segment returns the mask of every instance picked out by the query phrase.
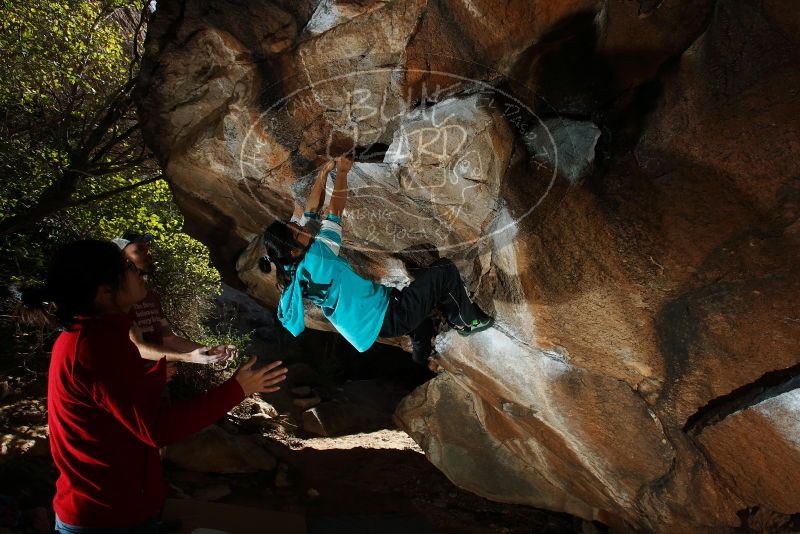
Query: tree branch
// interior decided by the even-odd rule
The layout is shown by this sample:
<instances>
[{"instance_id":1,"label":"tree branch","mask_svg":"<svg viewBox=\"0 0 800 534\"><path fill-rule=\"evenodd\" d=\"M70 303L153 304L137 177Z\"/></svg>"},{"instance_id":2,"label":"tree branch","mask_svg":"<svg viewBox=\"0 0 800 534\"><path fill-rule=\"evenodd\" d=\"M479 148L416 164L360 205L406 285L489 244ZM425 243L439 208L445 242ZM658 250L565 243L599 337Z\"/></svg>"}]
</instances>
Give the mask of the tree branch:
<instances>
[{"instance_id":1,"label":"tree branch","mask_svg":"<svg viewBox=\"0 0 800 534\"><path fill-rule=\"evenodd\" d=\"M74 169L67 169L51 184L47 187L37 200L35 204L22 213L8 217L0 221L0 235L5 235L17 232L33 225L44 217L61 209L75 191L82 173Z\"/></svg>"},{"instance_id":2,"label":"tree branch","mask_svg":"<svg viewBox=\"0 0 800 534\"><path fill-rule=\"evenodd\" d=\"M119 143L129 137L139 126L138 122L135 123L122 133L113 137L102 147L98 151L90 160L93 163L98 162L102 157Z\"/></svg>"},{"instance_id":3,"label":"tree branch","mask_svg":"<svg viewBox=\"0 0 800 534\"><path fill-rule=\"evenodd\" d=\"M123 171L129 169L147 161L149 157L144 156L142 157L136 158L117 165L96 166L86 175L90 176L101 176Z\"/></svg>"},{"instance_id":4,"label":"tree branch","mask_svg":"<svg viewBox=\"0 0 800 534\"><path fill-rule=\"evenodd\" d=\"M139 14L139 19L133 34L133 44L132 42L133 53L130 64L129 62L128 75L129 79L134 79L134 68L141 64L141 57L139 48L140 40L140 35L142 35L142 30L149 21L152 0L143 0L143 6Z\"/></svg>"},{"instance_id":5,"label":"tree branch","mask_svg":"<svg viewBox=\"0 0 800 534\"><path fill-rule=\"evenodd\" d=\"M132 184L94 195L71 201L66 204L63 208L68 208L86 204L102 200L126 191L130 191L153 182L163 179L163 175L157 175Z\"/></svg>"},{"instance_id":6,"label":"tree branch","mask_svg":"<svg viewBox=\"0 0 800 534\"><path fill-rule=\"evenodd\" d=\"M105 136L108 131L125 113L133 104L130 93L135 86L136 80L132 79L127 81L124 85L120 86L106 101L108 103L98 108L107 110L101 119L98 114L93 117L89 123L95 125L93 129L81 140L80 146L86 148L85 152L88 156L101 141Z\"/></svg>"}]
</instances>

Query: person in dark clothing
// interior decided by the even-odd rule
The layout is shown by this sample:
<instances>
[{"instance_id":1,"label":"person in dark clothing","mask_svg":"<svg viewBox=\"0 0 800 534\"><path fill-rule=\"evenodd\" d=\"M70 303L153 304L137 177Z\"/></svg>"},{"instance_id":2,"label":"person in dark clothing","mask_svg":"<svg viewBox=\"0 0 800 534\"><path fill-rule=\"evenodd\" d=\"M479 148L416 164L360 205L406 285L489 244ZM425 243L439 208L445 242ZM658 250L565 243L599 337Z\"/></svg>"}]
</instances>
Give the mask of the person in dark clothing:
<instances>
[{"instance_id":1,"label":"person in dark clothing","mask_svg":"<svg viewBox=\"0 0 800 534\"><path fill-rule=\"evenodd\" d=\"M150 288L143 300L133 305L131 312L133 323L130 335L145 362L145 367L149 368L153 362L165 357L169 363L176 362L203 364L212 364L229 360L237 355L236 347L229 345L205 346L178 335L173 331L162 308L160 295ZM124 256L146 275L154 275L155 263L149 247L154 237L148 233L127 232L112 240L123 252Z\"/></svg>"},{"instance_id":2,"label":"person in dark clothing","mask_svg":"<svg viewBox=\"0 0 800 534\"><path fill-rule=\"evenodd\" d=\"M260 262L261 271L270 272L273 264L282 293L278 309L278 319L296 337L304 328L303 300L307 299L321 308L325 316L343 336L360 352L367 350L379 336L393 337L409 335L412 342L412 357L416 363L425 364L432 351L431 339L435 333L430 314L436 306L442 309L450 325L464 336L490 328L494 321L471 302L456 266L450 260L442 259L433 264L404 289L394 289L359 276L339 253L342 242L342 217L347 197L347 175L352 165L350 158L341 157L336 160L336 176L328 213L316 235L308 231L307 221L319 218L323 203L326 177L333 167L332 162L322 168L310 193L304 216L299 223L276 221L265 230L264 243L267 254Z\"/></svg>"},{"instance_id":3,"label":"person in dark clothing","mask_svg":"<svg viewBox=\"0 0 800 534\"><path fill-rule=\"evenodd\" d=\"M51 452L59 472L53 504L56 515L56 531L63 533L155 533L166 495L166 485L163 479L159 448L182 439L211 424L252 393L277 391L286 371L279 361L254 370L255 357L239 369L232 378L195 399L168 403L160 394L166 383L166 359L162 358L147 372L142 365L139 352L128 336L132 320L129 312L132 305L145 297L146 289L141 271L111 242L87 240L66 245L52 257L44 287L23 289L20 315L25 320L42 324L48 320L48 310L55 309L55 315L63 330L53 345L48 382L48 418Z\"/></svg>"}]
</instances>

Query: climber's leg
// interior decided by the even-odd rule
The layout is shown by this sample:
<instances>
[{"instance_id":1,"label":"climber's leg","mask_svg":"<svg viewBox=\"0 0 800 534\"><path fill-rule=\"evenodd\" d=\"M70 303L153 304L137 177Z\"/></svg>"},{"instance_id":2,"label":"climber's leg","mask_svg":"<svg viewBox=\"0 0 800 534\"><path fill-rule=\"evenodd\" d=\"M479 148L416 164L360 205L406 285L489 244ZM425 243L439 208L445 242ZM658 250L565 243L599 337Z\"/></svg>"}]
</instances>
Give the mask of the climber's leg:
<instances>
[{"instance_id":1,"label":"climber's leg","mask_svg":"<svg viewBox=\"0 0 800 534\"><path fill-rule=\"evenodd\" d=\"M439 259L418 274L413 282L402 290L392 290L388 309L379 335L386 337L394 337L407 334L411 336L414 361L424 364L431 352L431 339L435 333L430 315L435 307L440 306L444 312L448 321L460 334L465 335L486 329L492 324L493 320L482 312L471 302L461 279L459 271L453 262L447 259Z\"/></svg>"},{"instance_id":2,"label":"climber's leg","mask_svg":"<svg viewBox=\"0 0 800 534\"><path fill-rule=\"evenodd\" d=\"M435 262L414 281L421 286L422 291L428 290L444 312L450 325L463 335L467 335L489 328L493 323L493 319L484 314L469 298L457 267L453 262L447 259L440 259Z\"/></svg>"},{"instance_id":3,"label":"climber's leg","mask_svg":"<svg viewBox=\"0 0 800 534\"><path fill-rule=\"evenodd\" d=\"M408 334L427 318L435 307L440 306L444 312L449 323L465 334L476 328L485 329L491 324L490 320L471 302L462 282L458 269L451 260L442 258L420 272L409 286L399 291L394 290L384 327L389 323L394 335Z\"/></svg>"},{"instance_id":4,"label":"climber's leg","mask_svg":"<svg viewBox=\"0 0 800 534\"><path fill-rule=\"evenodd\" d=\"M425 319L429 317L434 308L440 305L444 308L450 322L456 324L466 324L474 318L472 306L461 283L457 268L450 260L440 259L418 273L409 286L392 292L387 318L393 323L395 335L407 335Z\"/></svg>"},{"instance_id":5,"label":"climber's leg","mask_svg":"<svg viewBox=\"0 0 800 534\"><path fill-rule=\"evenodd\" d=\"M410 332L411 343L412 347L412 358L414 362L421 365L425 365L432 352L432 339L435 334L432 318L426 317L415 329Z\"/></svg>"},{"instance_id":6,"label":"climber's leg","mask_svg":"<svg viewBox=\"0 0 800 534\"><path fill-rule=\"evenodd\" d=\"M416 363L425 364L432 350L431 339L435 333L432 321L429 315L430 311L425 300L418 298L422 295L415 292L409 292L393 289L390 295L389 304L379 335L383 337L396 337L404 335L410 335L412 343L412 358Z\"/></svg>"},{"instance_id":7,"label":"climber's leg","mask_svg":"<svg viewBox=\"0 0 800 534\"><path fill-rule=\"evenodd\" d=\"M453 262L447 259L440 259L433 263L428 270L443 278L440 305L447 317L449 324L462 335L467 335L487 329L493 324L493 319L485 314L472 302L467 293L459 271Z\"/></svg>"},{"instance_id":8,"label":"climber's leg","mask_svg":"<svg viewBox=\"0 0 800 534\"><path fill-rule=\"evenodd\" d=\"M434 279L438 279L441 288L434 289L438 292L439 304L444 313L450 325L457 327L470 325L473 320L479 319L479 314L477 308L469 298L457 267L450 259L439 259L430 266L426 274L430 274Z\"/></svg>"}]
</instances>

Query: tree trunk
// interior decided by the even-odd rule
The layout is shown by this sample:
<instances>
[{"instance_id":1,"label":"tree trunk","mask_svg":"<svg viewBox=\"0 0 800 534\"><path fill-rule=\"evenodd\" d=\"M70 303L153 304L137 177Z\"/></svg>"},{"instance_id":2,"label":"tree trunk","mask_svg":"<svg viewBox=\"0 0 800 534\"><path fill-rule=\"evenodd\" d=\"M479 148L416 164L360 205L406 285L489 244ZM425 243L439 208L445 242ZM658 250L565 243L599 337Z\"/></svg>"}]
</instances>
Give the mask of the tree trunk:
<instances>
[{"instance_id":1,"label":"tree trunk","mask_svg":"<svg viewBox=\"0 0 800 534\"><path fill-rule=\"evenodd\" d=\"M80 177L80 172L73 170L68 170L63 173L62 177L46 189L34 206L25 211L6 218L0 221L0 236L8 235L26 230L46 217L65 207L76 190Z\"/></svg>"},{"instance_id":2,"label":"tree trunk","mask_svg":"<svg viewBox=\"0 0 800 534\"><path fill-rule=\"evenodd\" d=\"M156 181L162 179L162 176L155 176L119 188L76 200L71 198L75 191L75 186L70 192L68 184L63 184L64 178L45 192L35 206L24 212L0 221L0 236L8 235L26 230L46 217L63 209L100 201L120 193L126 192Z\"/></svg>"}]
</instances>

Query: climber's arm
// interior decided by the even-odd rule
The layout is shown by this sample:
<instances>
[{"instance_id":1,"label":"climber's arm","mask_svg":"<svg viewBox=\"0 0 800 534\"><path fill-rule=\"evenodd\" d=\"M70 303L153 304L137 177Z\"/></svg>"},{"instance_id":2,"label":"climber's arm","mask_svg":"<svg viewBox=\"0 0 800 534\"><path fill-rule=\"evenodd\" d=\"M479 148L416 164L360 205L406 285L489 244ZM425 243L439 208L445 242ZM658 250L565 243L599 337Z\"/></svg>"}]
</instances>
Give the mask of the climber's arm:
<instances>
[{"instance_id":1,"label":"climber's arm","mask_svg":"<svg viewBox=\"0 0 800 534\"><path fill-rule=\"evenodd\" d=\"M333 168L335 163L333 160L329 160L321 168L313 185L306 204L305 211L307 213L319 213L322 209L325 197L325 187L328 175Z\"/></svg>"},{"instance_id":2,"label":"climber's arm","mask_svg":"<svg viewBox=\"0 0 800 534\"><path fill-rule=\"evenodd\" d=\"M329 207L329 213L339 218L341 217L345 207L347 199L347 175L351 168L353 163L351 159L345 156L342 156L336 159L336 177Z\"/></svg>"}]
</instances>

